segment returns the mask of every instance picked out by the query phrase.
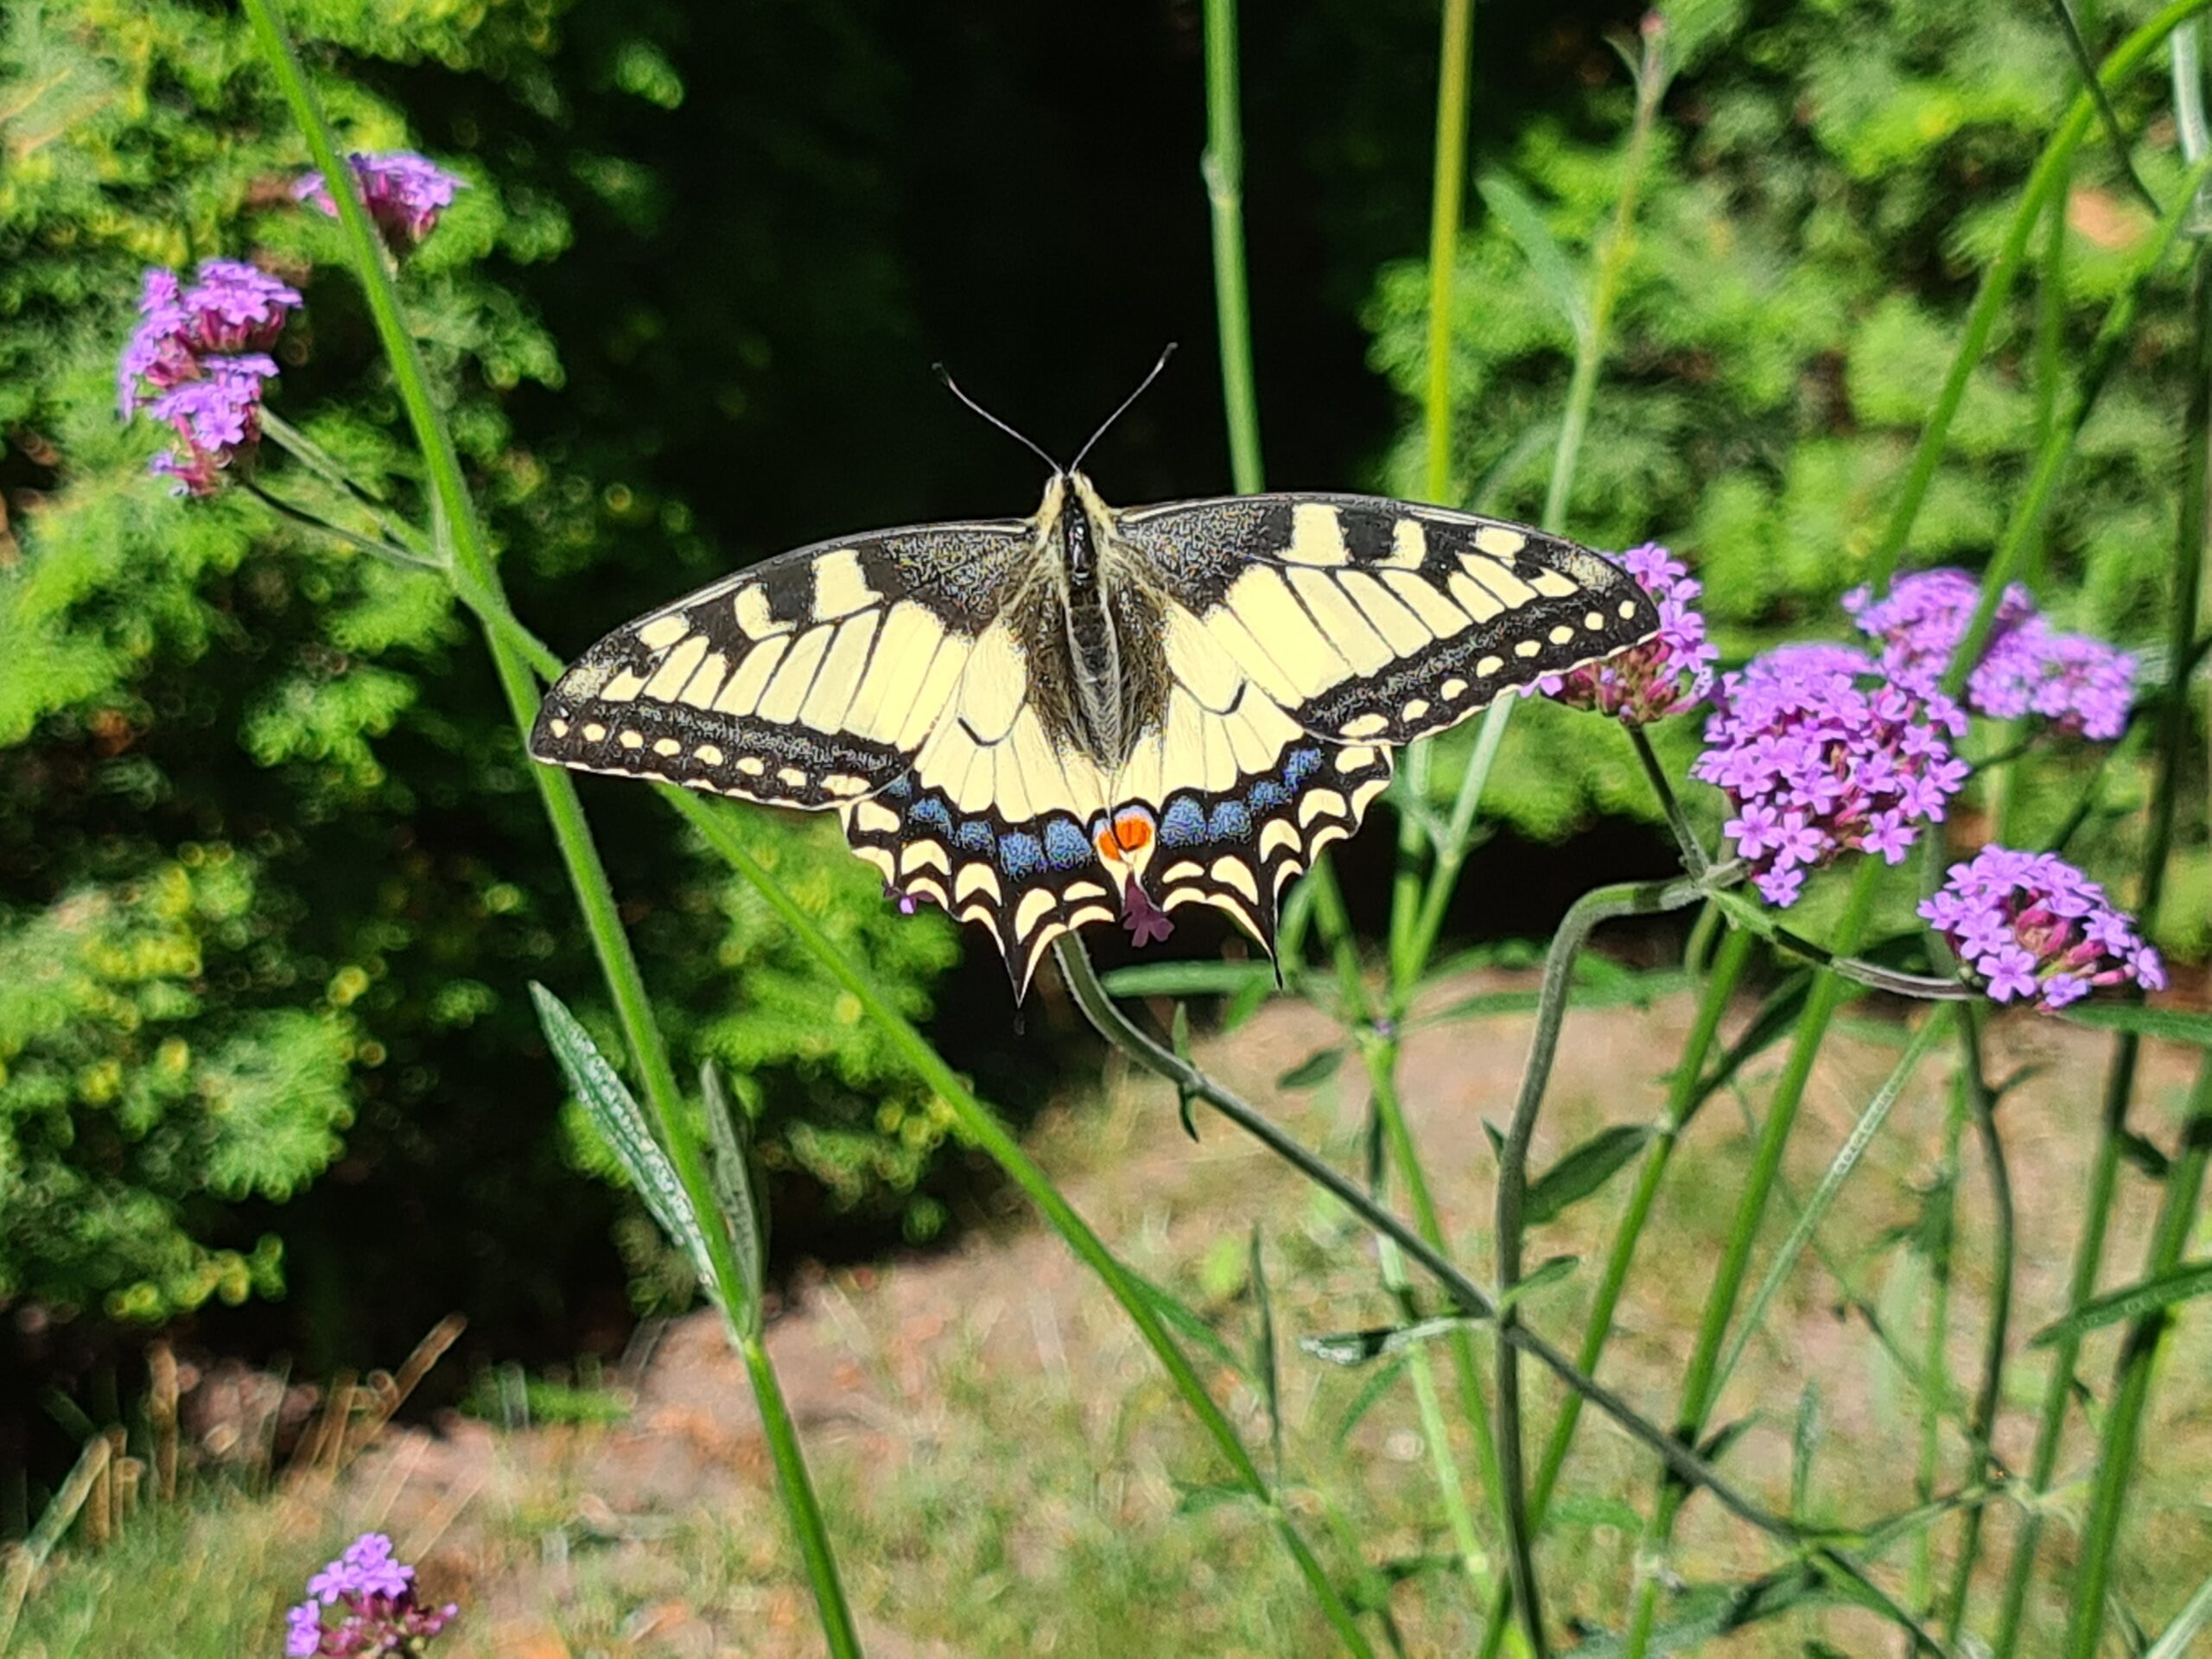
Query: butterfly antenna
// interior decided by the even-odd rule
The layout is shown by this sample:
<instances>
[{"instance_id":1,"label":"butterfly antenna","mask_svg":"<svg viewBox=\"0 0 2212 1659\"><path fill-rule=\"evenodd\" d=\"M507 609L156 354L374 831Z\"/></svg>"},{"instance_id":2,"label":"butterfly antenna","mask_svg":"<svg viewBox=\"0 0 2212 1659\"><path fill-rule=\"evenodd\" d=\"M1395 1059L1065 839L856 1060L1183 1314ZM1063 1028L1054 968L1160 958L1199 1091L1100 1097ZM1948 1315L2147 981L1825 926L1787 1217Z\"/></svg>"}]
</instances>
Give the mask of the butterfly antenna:
<instances>
[{"instance_id":1,"label":"butterfly antenna","mask_svg":"<svg viewBox=\"0 0 2212 1659\"><path fill-rule=\"evenodd\" d=\"M1057 475L1061 470L1058 465L1040 446L976 401L961 389L941 361L932 365L934 372L947 389L959 402L990 424L1014 438L1038 456Z\"/></svg>"},{"instance_id":2,"label":"butterfly antenna","mask_svg":"<svg viewBox=\"0 0 2212 1659\"><path fill-rule=\"evenodd\" d=\"M1093 447L1149 387L1164 370L1178 346L1171 340L1164 348L1156 362L1138 385L1083 446L1068 468L1071 473L1077 470Z\"/></svg>"}]
</instances>

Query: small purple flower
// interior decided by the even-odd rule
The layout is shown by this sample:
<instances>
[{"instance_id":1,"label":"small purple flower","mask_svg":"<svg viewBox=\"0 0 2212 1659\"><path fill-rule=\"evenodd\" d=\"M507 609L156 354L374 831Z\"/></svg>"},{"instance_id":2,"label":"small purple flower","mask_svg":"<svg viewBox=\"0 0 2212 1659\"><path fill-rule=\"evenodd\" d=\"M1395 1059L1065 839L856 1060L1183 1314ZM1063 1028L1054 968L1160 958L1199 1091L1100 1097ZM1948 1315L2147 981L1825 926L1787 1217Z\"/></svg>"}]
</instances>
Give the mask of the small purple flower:
<instances>
[{"instance_id":1,"label":"small purple flower","mask_svg":"<svg viewBox=\"0 0 2212 1659\"><path fill-rule=\"evenodd\" d=\"M1967 768L1952 756L1948 742L1964 731L1964 717L1946 697L1914 695L1880 682L1880 669L1864 654L1829 644L1783 646L1722 677L1694 776L1723 788L1735 810L1723 829L1769 903L1787 907L1802 894L1807 874L1851 851L1875 853L1893 864L1901 861L1925 825L1942 820L1949 798L1963 785Z\"/></svg>"},{"instance_id":2,"label":"small purple flower","mask_svg":"<svg viewBox=\"0 0 2212 1659\"><path fill-rule=\"evenodd\" d=\"M1974 711L1999 720L2038 715L2063 734L2107 741L2123 732L2133 698L2135 658L2100 640L2053 630L2023 586L2012 583L2000 599L1984 652L1967 679L1967 704ZM1862 632L1883 642L1882 667L1898 685L1925 693L1940 683L1964 637L1979 599L1980 582L1966 571L1946 569L1905 576L1878 603L1863 586L1842 601Z\"/></svg>"},{"instance_id":3,"label":"small purple flower","mask_svg":"<svg viewBox=\"0 0 2212 1659\"><path fill-rule=\"evenodd\" d=\"M354 152L347 158L359 183L364 207L393 251L403 253L423 242L466 182L412 151L393 151L373 154ZM335 217L339 209L321 172L304 175L291 187L294 197Z\"/></svg>"},{"instance_id":4,"label":"small purple flower","mask_svg":"<svg viewBox=\"0 0 2212 1659\"><path fill-rule=\"evenodd\" d=\"M174 479L175 494L207 495L216 488L219 474L259 442L263 387L278 372L274 360L258 353L234 357L208 357L200 359L200 378L184 381L153 399L151 414L171 425L177 435L177 446L149 463L150 472Z\"/></svg>"},{"instance_id":5,"label":"small purple flower","mask_svg":"<svg viewBox=\"0 0 2212 1659\"><path fill-rule=\"evenodd\" d=\"M178 279L171 270L150 267L144 272L138 308L142 318L119 357L118 371L118 414L127 420L149 392L165 390L199 372L189 340L190 318L181 302Z\"/></svg>"},{"instance_id":6,"label":"small purple flower","mask_svg":"<svg viewBox=\"0 0 2212 1659\"><path fill-rule=\"evenodd\" d=\"M1702 594L1701 583L1688 576L1687 567L1658 543L1647 543L1622 555L1622 563L1658 604L1662 626L1655 637L1609 658L1560 675L1545 676L1523 694L1539 692L1567 706L1611 715L1633 725L1643 725L1694 705L1709 693L1718 647L1707 639L1703 619L1693 604Z\"/></svg>"},{"instance_id":7,"label":"small purple flower","mask_svg":"<svg viewBox=\"0 0 2212 1659\"><path fill-rule=\"evenodd\" d=\"M1944 887L1920 906L1919 913L1948 941L1969 978L1980 981L1995 1002L2030 1000L2041 1010L2056 1010L2088 995L2093 988L2132 980L2147 990L2163 988L2166 981L2158 952L2139 938L2131 919L2110 906L2101 887L2056 857L1988 846L1969 861L1951 866Z\"/></svg>"},{"instance_id":8,"label":"small purple flower","mask_svg":"<svg viewBox=\"0 0 2212 1659\"><path fill-rule=\"evenodd\" d=\"M363 1535L308 1582L311 1600L288 1610L287 1659L312 1659L320 1655L352 1659L416 1659L458 1613L457 1604L426 1610L415 1603L414 1568L395 1560L388 1536L373 1532Z\"/></svg>"},{"instance_id":9,"label":"small purple flower","mask_svg":"<svg viewBox=\"0 0 2212 1659\"><path fill-rule=\"evenodd\" d=\"M201 263L193 286L183 292L178 302L185 314L188 337L194 352L201 354L261 351L272 345L293 310L298 309L302 299L297 290L256 266L241 261L211 259Z\"/></svg>"},{"instance_id":10,"label":"small purple flower","mask_svg":"<svg viewBox=\"0 0 2212 1659\"><path fill-rule=\"evenodd\" d=\"M244 262L214 259L202 262L189 289L173 273L158 268L145 272L139 306L142 320L118 358L118 413L126 419L143 406L176 431L177 445L149 462L149 473L171 478L177 494L207 495L215 491L221 472L259 442L262 394L278 366L265 353L302 299L296 289Z\"/></svg>"}]
</instances>

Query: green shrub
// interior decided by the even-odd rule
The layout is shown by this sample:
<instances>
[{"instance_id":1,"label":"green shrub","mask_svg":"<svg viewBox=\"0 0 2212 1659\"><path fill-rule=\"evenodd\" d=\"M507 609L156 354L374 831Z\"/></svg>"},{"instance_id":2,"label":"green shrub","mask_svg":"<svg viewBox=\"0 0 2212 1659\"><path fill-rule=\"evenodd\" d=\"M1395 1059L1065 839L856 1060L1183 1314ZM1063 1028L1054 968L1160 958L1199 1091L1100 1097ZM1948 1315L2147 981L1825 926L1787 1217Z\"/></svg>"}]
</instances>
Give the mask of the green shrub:
<instances>
[{"instance_id":1,"label":"green shrub","mask_svg":"<svg viewBox=\"0 0 2212 1659\"><path fill-rule=\"evenodd\" d=\"M1681 68L1656 128L1605 372L1581 454L1565 528L1599 547L1669 542L1706 582L1706 612L1731 659L1789 633L1835 629L1835 601L1866 577L1911 447L1951 361L1974 282L2013 211L2020 185L2080 80L2048 7L2033 0L1978 6L1854 0L1849 4L1761 8L1722 3L1668 8ZM2146 302L2128 359L2083 433L2031 575L2059 620L2139 648L2162 638L2182 471L2177 444L2187 384L2183 279L2177 257ZM1905 557L1907 566L1982 563L2021 488L2055 383L2037 365L2038 308L2054 304L2060 364L2070 374L2153 225L2119 176L2109 144L2094 132L2076 156L2057 284L2024 277L1969 387ZM1452 346L1454 478L1464 498L1490 511L1529 518L1541 510L1575 343L1567 313L1501 213L1479 207L1459 259ZM1509 156L1477 163L1484 194L1518 194L1577 264L1609 230L1623 175L1630 93L1617 76L1526 124ZM1488 798L1527 832L1555 836L1594 812L1650 811L1626 747L1599 723L1533 705L1518 716ZM1374 363L1416 400L1426 375L1427 267L1410 261L1385 268L1369 303ZM1418 491L1422 437L1411 419L1385 467L1393 487ZM2166 142L2142 146L2134 159L2152 188L2171 199L2182 162ZM2162 111L2164 81L2138 76L2121 117L2137 132ZM2169 947L2201 954L2202 926L2175 904ZM2098 10L2110 40L2152 8L2133 1ZM2205 869L2200 814L2182 868Z\"/></svg>"},{"instance_id":2,"label":"green shrub","mask_svg":"<svg viewBox=\"0 0 2212 1659\"><path fill-rule=\"evenodd\" d=\"M302 154L237 17L188 5L32 3L0 22L0 461L16 515L0 532L0 740L9 780L0 817L0 1294L150 1320L286 1286L285 1241L303 1226L339 1236L362 1217L273 1209L339 1158L386 1199L377 1262L336 1262L314 1300L356 1319L451 1248L394 1205L465 1212L509 1275L549 1274L596 1208L550 1201L567 1139L537 1104L556 1092L522 984L535 976L579 992L597 981L515 736L474 630L439 581L389 567L288 522L242 491L181 503L143 471L159 434L116 421L113 366L143 266L250 255L303 287L308 307L286 334L273 407L410 512L421 507L397 407L327 220L288 199ZM852 1020L800 1020L836 995L645 799L607 796L607 850L674 1042L731 1065L770 1162L925 1232L938 1211L915 1192L938 1137L925 1096ZM620 435L543 454L520 437L512 407L524 388L560 389L561 359L500 273L562 255L570 231L553 198L460 156L469 186L408 270L409 302L498 539L532 607L561 616L564 643L627 614L603 610L608 571L640 571L662 593L720 566L682 508L619 483ZM435 63L549 100L553 8L529 0L462 9L331 0L299 10L305 33L378 64ZM762 824L757 834L917 1014L954 949L941 918L889 926L874 879L810 828ZM408 142L397 110L350 78L324 86L350 142L373 149ZM270 461L261 480L275 493L327 517L346 510L299 469ZM620 38L629 97L670 95Z\"/></svg>"}]
</instances>

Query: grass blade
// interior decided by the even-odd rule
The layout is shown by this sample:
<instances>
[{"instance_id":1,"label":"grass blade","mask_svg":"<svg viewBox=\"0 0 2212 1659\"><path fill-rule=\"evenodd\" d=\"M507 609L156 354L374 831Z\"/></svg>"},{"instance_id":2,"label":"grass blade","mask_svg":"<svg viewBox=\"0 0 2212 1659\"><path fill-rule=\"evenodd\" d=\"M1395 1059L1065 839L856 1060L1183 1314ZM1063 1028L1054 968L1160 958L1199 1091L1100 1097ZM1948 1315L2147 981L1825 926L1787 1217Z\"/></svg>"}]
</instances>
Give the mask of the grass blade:
<instances>
[{"instance_id":1,"label":"grass blade","mask_svg":"<svg viewBox=\"0 0 2212 1659\"><path fill-rule=\"evenodd\" d=\"M2120 1322L2139 1319L2212 1292L2212 1260L2188 1262L2166 1273L2098 1295L2041 1330L2030 1339L2030 1347L2047 1346L2062 1342L2075 1342L2091 1332Z\"/></svg>"}]
</instances>

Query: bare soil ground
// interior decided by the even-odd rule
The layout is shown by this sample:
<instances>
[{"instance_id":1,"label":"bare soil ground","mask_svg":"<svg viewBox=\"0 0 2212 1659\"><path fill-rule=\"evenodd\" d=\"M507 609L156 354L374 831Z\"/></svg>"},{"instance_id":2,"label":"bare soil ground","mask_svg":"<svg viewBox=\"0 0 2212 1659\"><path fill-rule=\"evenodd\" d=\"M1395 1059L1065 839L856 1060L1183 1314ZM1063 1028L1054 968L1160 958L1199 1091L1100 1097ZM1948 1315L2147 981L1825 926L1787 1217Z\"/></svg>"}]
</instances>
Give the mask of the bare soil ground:
<instances>
[{"instance_id":1,"label":"bare soil ground","mask_svg":"<svg viewBox=\"0 0 2212 1659\"><path fill-rule=\"evenodd\" d=\"M1129 1541L1180 1523L1187 1485L1218 1478L1116 1307L1056 1237L1020 1217L941 1255L804 1279L769 1338L878 1655L1289 1650L1222 1631L1185 1648L1132 1629L1125 1641L1028 1611L995 1626L990 1574L1016 1585L1068 1571L1065 1554ZM791 1572L746 1376L709 1313L670 1325L636 1379L635 1408L619 1424L497 1433L476 1422L394 1433L354 1466L328 1503L350 1525L382 1523L424 1556L426 1581L470 1605L457 1652L523 1659L606 1655L797 1655L818 1649L804 1589ZM1214 1316L1241 1348L1253 1320L1241 1264L1252 1222L1266 1230L1279 1323L1290 1336L1389 1322L1370 1241L1343 1213L1218 1119L1187 1141L1164 1086L1115 1071L1040 1131L1039 1152L1078 1207L1128 1261ZM1787 1505L1792 1422L1807 1385L1817 1383L1825 1424L1815 1503L1840 1520L1908 1508L1920 1453L1919 1402L1811 1255L1780 1295L1714 1421L1757 1417L1726 1466L1770 1503ZM1762 1103L1775 1056L1753 1067L1744 1099L1715 1098L1677 1154L1602 1370L1651 1417L1666 1420L1748 1154L1746 1113ZM1995 1024L1993 1074L2034 1069L2004 1109L2021 1223L2014 1345L2060 1311L2107 1044L2056 1023L2014 1015ZM1285 1352L1292 1467L1356 1516L1349 1543L1372 1560L1449 1548L1407 1390L1334 1451L1335 1425L1359 1381ZM1403 1091L1459 1259L1486 1274L1492 1158L1481 1122L1506 1111L1529 1033L1526 1019L1506 1017L1420 1031L1407 1045ZM2184 1323L2160 1395L2122 1592L2160 1614L2212 1565L2211 1320ZM1927 1279L1885 1236L1912 1221L1941 1155L1950 1063L1941 1050L1907 1092L1822 1233L1828 1255L1916 1354ZM1689 1011L1681 1000L1571 1016L1537 1147L1536 1168L1606 1122L1653 1119ZM1547 1538L1545 1567L1562 1584L1554 1611L1616 1626L1636 1548L1618 1500L1648 1509L1651 1460L1592 1412L1566 1484L1589 1517ZM1311 1009L1285 1002L1200 1051L1204 1063L1353 1168L1365 1100L1353 1065L1318 1091L1284 1095L1273 1079L1337 1035ZM1897 1033L1868 1020L1828 1046L1792 1146L1791 1191L1807 1193L1897 1054ZM1571 1349L1626 1180L1545 1228L1531 1255L1580 1255L1583 1268L1527 1315ZM1989 1193L1967 1137L1948 1363L1969 1389L1987 1306ZM1674 1568L1695 1580L1747 1577L1774 1560L1758 1535L1693 1503ZM1470 1633L1468 1586L1446 1578L1402 1586L1395 1603L1414 1651L1457 1652ZM2191 1057L2153 1045L2146 1052L2139 1128L2167 1139ZM1262 1525L1232 1515L1207 1524L1220 1549L1189 1573L1278 1572ZM1731 1649L1798 1653L1815 1632L1846 1652L1876 1651L1873 1626L1826 1613ZM2139 1264L2154 1192L2132 1172L2107 1257L2113 1282ZM2032 1357L2016 1365L1998 1444L2014 1465L2026 1459L2042 1374ZM1259 1400L1224 1366L1214 1381L1255 1446L1267 1439ZM1292 1505L1315 1535L1328 1535L1326 1503L1301 1491ZM2102 1389L2110 1344L2093 1346L2084 1375ZM1955 1484L1964 1459L1948 1433L1941 1484ZM2060 1523L2048 1548L2062 1571L2073 1539ZM2167 1585L2158 1563L2195 1560L2195 1573ZM2092 1440L2077 1419L2070 1444L2076 1470ZM1788 1224L1787 1203L1768 1217L1767 1249ZM1909 1549L1888 1559L1901 1588L1913 1568ZM1992 1516L2000 1565L2012 1522ZM1556 1397L1538 1382L1539 1434Z\"/></svg>"}]
</instances>

